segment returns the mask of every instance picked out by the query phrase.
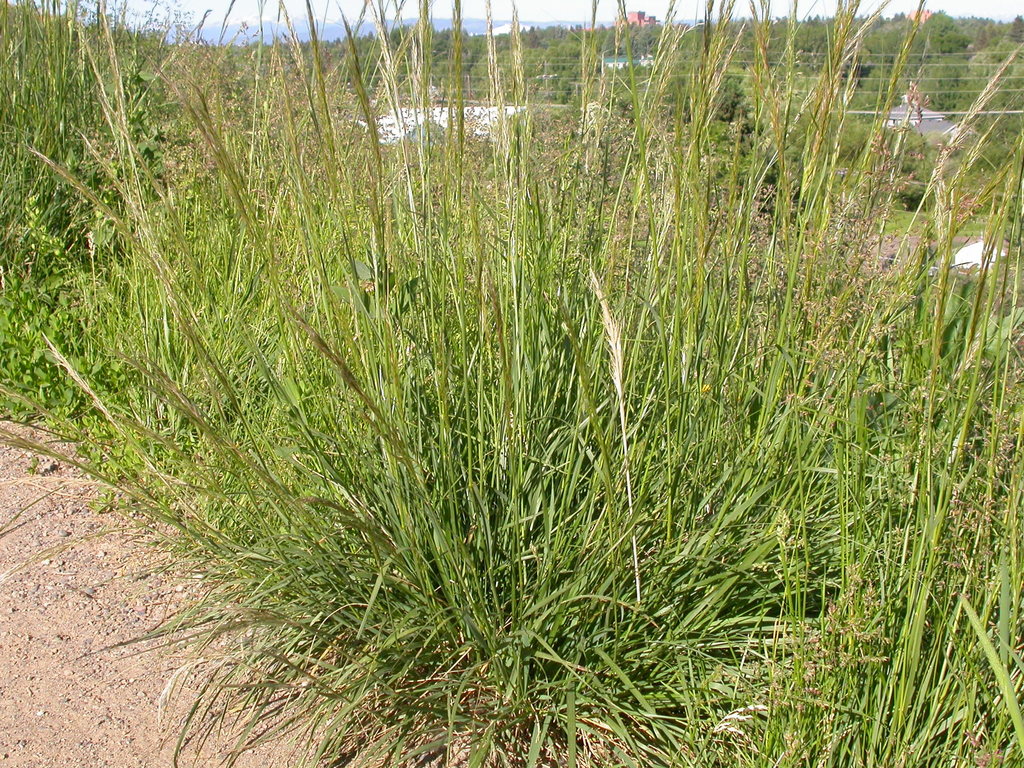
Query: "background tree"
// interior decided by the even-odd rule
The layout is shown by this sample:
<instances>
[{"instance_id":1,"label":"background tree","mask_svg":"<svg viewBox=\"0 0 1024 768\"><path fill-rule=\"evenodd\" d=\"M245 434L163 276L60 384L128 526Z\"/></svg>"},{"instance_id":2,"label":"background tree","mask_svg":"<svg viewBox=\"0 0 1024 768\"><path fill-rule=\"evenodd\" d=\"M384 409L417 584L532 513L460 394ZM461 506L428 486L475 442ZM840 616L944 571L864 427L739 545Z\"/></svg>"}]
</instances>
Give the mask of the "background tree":
<instances>
[{"instance_id":1,"label":"background tree","mask_svg":"<svg viewBox=\"0 0 1024 768\"><path fill-rule=\"evenodd\" d=\"M1024 42L1024 17L1018 14L1010 25L1009 36L1014 42Z\"/></svg>"}]
</instances>

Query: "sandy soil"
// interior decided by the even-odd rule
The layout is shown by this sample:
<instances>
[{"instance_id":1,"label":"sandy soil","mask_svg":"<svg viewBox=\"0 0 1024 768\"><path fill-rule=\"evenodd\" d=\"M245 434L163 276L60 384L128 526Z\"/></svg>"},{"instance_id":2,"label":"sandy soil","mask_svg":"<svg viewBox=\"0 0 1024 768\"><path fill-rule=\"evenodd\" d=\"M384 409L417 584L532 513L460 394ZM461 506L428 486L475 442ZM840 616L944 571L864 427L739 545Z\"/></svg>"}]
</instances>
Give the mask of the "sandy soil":
<instances>
[{"instance_id":1,"label":"sandy soil","mask_svg":"<svg viewBox=\"0 0 1024 768\"><path fill-rule=\"evenodd\" d=\"M119 648L159 624L181 597L179 590L149 572L156 560L142 538L116 517L94 513L87 504L97 493L96 487L69 467L0 444L0 768L153 768L172 765L174 729L180 715L191 703L188 687L167 708L160 698L173 674L186 662L159 648L136 643ZM237 764L242 768L284 768L302 763L284 746L247 755ZM181 765L217 766L224 754L223 745L211 745L200 755L187 755Z\"/></svg>"}]
</instances>

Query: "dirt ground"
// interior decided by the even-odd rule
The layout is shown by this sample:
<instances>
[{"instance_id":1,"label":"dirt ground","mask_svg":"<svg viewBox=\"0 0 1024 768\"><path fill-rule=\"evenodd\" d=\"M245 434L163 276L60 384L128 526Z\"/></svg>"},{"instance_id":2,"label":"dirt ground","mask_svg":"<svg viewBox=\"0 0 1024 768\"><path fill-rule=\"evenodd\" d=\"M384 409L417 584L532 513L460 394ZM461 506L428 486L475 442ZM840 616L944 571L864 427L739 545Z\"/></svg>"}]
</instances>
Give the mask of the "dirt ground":
<instances>
[{"instance_id":1,"label":"dirt ground","mask_svg":"<svg viewBox=\"0 0 1024 768\"><path fill-rule=\"evenodd\" d=\"M118 648L159 624L181 596L179 590L150 572L157 559L141 537L115 516L98 514L88 507L98 488L70 467L0 444L0 768L155 768L172 765L176 724L191 702L188 687L168 703L162 695L176 671L187 662L160 649L138 643ZM282 747L243 756L239 768L285 768L302 764L290 748ZM225 753L224 743L184 757L181 766L218 766Z\"/></svg>"}]
</instances>

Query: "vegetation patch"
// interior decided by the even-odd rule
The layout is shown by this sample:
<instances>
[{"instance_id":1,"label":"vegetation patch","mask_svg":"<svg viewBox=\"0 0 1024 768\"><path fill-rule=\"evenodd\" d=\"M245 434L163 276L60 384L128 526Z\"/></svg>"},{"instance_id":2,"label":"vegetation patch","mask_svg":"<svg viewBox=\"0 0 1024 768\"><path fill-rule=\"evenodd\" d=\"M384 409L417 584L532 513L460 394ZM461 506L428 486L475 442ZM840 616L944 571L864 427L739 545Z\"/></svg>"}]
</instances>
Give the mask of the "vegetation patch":
<instances>
[{"instance_id":1,"label":"vegetation patch","mask_svg":"<svg viewBox=\"0 0 1024 768\"><path fill-rule=\"evenodd\" d=\"M227 724L238 733L237 750L274 737L297 737L323 765L600 766L1009 765L1020 758L1022 595L1022 398L1020 269L1024 147L983 114L1001 98L1009 66L995 71L949 137L933 144L889 120L922 33L946 56L965 52L959 25L865 19L845 4L825 28L813 74L796 53L809 26L709 15L703 26L574 31L579 80L568 107L543 98L530 71L530 34L486 38L487 81L477 87L497 116L485 138L463 120L474 41L420 24L328 47L314 38L234 47L158 43L58 9L19 7L3 19L12 30L66 24L91 71L116 73L140 39L153 46L154 75L91 81L107 144L81 143L100 174L90 182L63 157L24 151L18 169L53 176L109 234L101 265L70 265L48 326L31 320L49 285L33 272L0 306L40 348L17 342L6 392L50 411L48 424L80 442L86 467L146 518L185 574L208 588L161 631L214 663L183 733L200 738ZM375 129L381 115L447 108L446 131L387 144ZM949 269L965 227L979 227L986 242L1006 244L1005 255L973 273ZM20 220L21 254L59 252L54 228ZM894 30L884 82L862 83L879 27ZM133 83L174 105L141 120ZM644 66L601 68L609 41ZM43 378L76 393L59 409L60 392L35 383L34 355L41 349ZM150 145L136 129L154 124Z\"/></svg>"}]
</instances>

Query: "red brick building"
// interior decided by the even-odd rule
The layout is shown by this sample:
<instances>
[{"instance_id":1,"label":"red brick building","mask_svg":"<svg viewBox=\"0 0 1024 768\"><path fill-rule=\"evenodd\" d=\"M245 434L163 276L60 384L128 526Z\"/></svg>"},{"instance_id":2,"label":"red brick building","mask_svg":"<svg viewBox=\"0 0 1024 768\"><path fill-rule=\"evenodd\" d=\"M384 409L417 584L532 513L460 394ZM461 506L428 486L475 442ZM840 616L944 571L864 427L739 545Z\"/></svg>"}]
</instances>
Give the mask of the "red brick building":
<instances>
[{"instance_id":1,"label":"red brick building","mask_svg":"<svg viewBox=\"0 0 1024 768\"><path fill-rule=\"evenodd\" d=\"M658 23L656 17L647 15L644 11L637 11L635 12L628 12L626 18L626 24L638 26L652 26Z\"/></svg>"}]
</instances>

